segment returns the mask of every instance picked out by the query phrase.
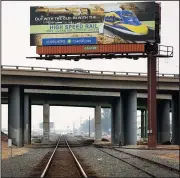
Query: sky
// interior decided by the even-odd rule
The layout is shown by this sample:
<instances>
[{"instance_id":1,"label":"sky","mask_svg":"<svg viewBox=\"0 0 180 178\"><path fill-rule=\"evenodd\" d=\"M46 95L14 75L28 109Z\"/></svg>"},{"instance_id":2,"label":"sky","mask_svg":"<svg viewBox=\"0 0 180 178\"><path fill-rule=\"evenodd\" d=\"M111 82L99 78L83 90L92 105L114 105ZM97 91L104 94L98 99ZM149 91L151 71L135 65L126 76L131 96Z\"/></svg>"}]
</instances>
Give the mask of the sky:
<instances>
[{"instance_id":1,"label":"sky","mask_svg":"<svg viewBox=\"0 0 180 178\"><path fill-rule=\"evenodd\" d=\"M101 70L135 72L147 72L147 61L145 58L134 61L129 59L121 59L105 60L101 59L93 60L81 60L77 62L71 61L50 61L30 59L26 59L27 56L36 56L36 51L35 47L30 47L30 6L47 6L66 5L70 5L82 3L81 1L60 1L62 2L55 1L43 1L22 1L2 1L1 18L2 28L1 26L2 34L2 51L2 65L34 66L43 67L68 68L80 68L92 70ZM161 4L162 13L161 11L161 45L169 45L174 47L174 58L165 59L161 58L159 64L160 68L159 69L160 73L179 73L179 1L168 1L170 2L162 1ZM78 123L75 125L78 125L80 118L85 119L89 117L89 116L94 117L94 112L93 108L83 108L75 107L77 108L67 107L51 107L50 120L55 122L59 128L64 128L68 125L72 125L73 121ZM34 127L37 127L38 123L42 121L42 106L32 106L32 120ZM7 128L7 106L2 104L2 128ZM93 3L93 1L84 1L83 4ZM96 1L96 3L109 3L106 1ZM117 1L111 1L112 3Z\"/></svg>"}]
</instances>

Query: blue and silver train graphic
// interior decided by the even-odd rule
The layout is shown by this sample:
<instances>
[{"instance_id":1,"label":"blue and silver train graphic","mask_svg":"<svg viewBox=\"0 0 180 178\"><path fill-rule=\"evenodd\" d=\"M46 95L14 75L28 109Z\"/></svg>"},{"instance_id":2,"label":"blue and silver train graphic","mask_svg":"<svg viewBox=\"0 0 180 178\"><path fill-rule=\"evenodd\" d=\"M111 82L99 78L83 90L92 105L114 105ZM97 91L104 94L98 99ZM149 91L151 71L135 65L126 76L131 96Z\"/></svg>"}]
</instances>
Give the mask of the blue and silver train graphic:
<instances>
[{"instance_id":1,"label":"blue and silver train graphic","mask_svg":"<svg viewBox=\"0 0 180 178\"><path fill-rule=\"evenodd\" d=\"M127 34L132 35L147 35L148 33L148 27L140 22L139 20L133 12L126 10L119 10L121 11L117 11L109 12L105 14L104 25L113 29L114 30Z\"/></svg>"}]
</instances>

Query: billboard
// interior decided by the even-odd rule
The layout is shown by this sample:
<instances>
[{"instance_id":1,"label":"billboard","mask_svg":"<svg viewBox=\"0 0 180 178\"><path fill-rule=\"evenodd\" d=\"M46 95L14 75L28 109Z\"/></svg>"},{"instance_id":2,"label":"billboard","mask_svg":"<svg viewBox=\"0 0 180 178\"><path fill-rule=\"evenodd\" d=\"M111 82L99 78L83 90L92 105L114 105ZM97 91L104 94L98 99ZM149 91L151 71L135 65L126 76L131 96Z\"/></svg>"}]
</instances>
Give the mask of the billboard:
<instances>
[{"instance_id":1,"label":"billboard","mask_svg":"<svg viewBox=\"0 0 180 178\"><path fill-rule=\"evenodd\" d=\"M30 7L30 46L57 46L80 45L112 44L131 43L139 43L154 42L156 41L155 34L155 29L156 9L155 2L128 2L122 3L92 4L71 6L49 7Z\"/></svg>"}]
</instances>

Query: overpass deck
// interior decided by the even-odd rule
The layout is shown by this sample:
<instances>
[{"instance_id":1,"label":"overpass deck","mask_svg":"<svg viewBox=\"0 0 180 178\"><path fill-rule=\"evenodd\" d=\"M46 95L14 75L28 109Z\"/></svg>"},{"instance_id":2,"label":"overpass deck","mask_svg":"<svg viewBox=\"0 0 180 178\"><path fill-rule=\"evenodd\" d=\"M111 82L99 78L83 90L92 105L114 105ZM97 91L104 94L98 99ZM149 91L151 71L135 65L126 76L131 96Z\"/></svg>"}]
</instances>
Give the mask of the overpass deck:
<instances>
[{"instance_id":1,"label":"overpass deck","mask_svg":"<svg viewBox=\"0 0 180 178\"><path fill-rule=\"evenodd\" d=\"M2 76L2 87L7 87L11 85L21 85L27 88L56 89L60 90L64 89L83 90L87 90L91 91L95 90L104 91L119 91L125 89L133 89L146 92L147 90L147 73L126 72L110 71L80 70L82 69L69 69L47 68L40 67L20 66L1 66L2 68L1 72ZM179 74L158 74L160 75L158 79L159 85L158 89L160 93L167 93L179 90Z\"/></svg>"}]
</instances>

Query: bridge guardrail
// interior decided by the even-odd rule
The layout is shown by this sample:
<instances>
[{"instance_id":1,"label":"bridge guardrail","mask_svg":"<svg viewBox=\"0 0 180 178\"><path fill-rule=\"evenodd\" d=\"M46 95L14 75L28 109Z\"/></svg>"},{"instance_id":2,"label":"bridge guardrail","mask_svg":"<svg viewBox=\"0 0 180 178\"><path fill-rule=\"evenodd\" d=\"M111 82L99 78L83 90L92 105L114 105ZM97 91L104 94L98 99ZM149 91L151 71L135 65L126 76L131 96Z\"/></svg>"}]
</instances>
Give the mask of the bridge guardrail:
<instances>
[{"instance_id":1,"label":"bridge guardrail","mask_svg":"<svg viewBox=\"0 0 180 178\"><path fill-rule=\"evenodd\" d=\"M90 70L77 69L61 68L52 68L42 67L26 66L17 66L5 65L1 65L1 69L10 69L23 70L40 71L45 71L60 72L64 72L73 73L71 72L78 73L94 74L109 75L117 75L136 76L147 76L147 73L140 72L128 72L112 71L106 71ZM159 76L162 77L170 77L179 78L179 74L171 74L159 73Z\"/></svg>"}]
</instances>

